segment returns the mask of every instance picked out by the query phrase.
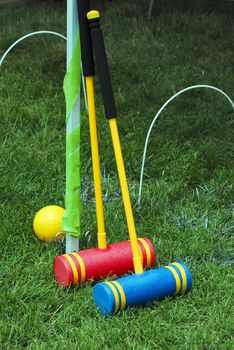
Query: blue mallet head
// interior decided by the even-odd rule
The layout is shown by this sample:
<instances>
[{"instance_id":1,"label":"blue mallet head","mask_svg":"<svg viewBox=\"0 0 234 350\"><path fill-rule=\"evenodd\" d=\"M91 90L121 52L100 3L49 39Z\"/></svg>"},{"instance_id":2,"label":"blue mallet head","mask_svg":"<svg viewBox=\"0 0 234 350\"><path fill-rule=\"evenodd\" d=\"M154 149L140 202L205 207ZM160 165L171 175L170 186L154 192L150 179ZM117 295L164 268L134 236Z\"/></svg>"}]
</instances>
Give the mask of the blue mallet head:
<instances>
[{"instance_id":1,"label":"blue mallet head","mask_svg":"<svg viewBox=\"0 0 234 350\"><path fill-rule=\"evenodd\" d=\"M142 274L135 274L118 279L115 281L98 283L98 284L94 286L93 295L95 304L100 310L103 315L107 316L129 307L145 305L155 300L159 300L169 296L188 293L192 286L192 279L191 274L187 266L181 261L175 262L165 267L146 271Z\"/></svg>"}]
</instances>

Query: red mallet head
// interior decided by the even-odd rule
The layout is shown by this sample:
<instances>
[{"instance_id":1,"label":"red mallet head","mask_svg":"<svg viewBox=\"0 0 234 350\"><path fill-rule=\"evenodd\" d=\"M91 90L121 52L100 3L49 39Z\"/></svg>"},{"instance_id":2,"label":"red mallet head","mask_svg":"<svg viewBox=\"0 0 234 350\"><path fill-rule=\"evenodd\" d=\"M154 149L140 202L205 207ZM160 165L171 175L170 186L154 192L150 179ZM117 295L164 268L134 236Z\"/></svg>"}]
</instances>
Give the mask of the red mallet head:
<instances>
[{"instance_id":1,"label":"red mallet head","mask_svg":"<svg viewBox=\"0 0 234 350\"><path fill-rule=\"evenodd\" d=\"M90 280L97 280L112 275L120 276L130 271L134 271L132 253L130 241L126 241L108 245L106 249L93 248L59 256L54 259L54 272L56 280L58 284L67 287L71 285L75 285ZM144 268L150 268L155 265L156 257L155 251L151 241L147 238L139 238L138 243L140 248L140 252L143 260L143 264Z\"/></svg>"}]
</instances>

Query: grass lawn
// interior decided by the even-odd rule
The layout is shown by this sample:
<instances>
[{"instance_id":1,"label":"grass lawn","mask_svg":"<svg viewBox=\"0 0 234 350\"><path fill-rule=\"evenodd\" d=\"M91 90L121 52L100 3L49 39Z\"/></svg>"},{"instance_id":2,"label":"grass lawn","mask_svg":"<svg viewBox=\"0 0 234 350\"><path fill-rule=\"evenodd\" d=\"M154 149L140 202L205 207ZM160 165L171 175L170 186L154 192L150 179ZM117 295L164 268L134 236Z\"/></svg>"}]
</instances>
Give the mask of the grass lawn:
<instances>
[{"instance_id":1,"label":"grass lawn","mask_svg":"<svg viewBox=\"0 0 234 350\"><path fill-rule=\"evenodd\" d=\"M64 205L65 177L65 107L62 86L65 73L65 43L60 39L49 37L30 38L14 49L0 69L0 199L1 224L0 229L0 291L0 349L203 349L233 349L233 245L234 219L232 215L234 200L234 116L230 105L224 97L213 91L196 90L181 96L166 109L153 130L148 150L141 207L137 206L141 160L146 132L155 113L172 94L187 86L199 83L215 85L233 97L234 51L234 3L218 1L160 1L160 14L147 21L148 1L95 1L103 16L102 20L119 117L119 126L138 232L151 238L158 252L157 266L162 266L177 259L185 261L191 269L194 281L193 289L187 296L156 302L144 308L130 309L112 318L103 318L93 304L91 285L63 290L55 283L52 270L54 257L62 252L55 243L45 244L37 240L32 229L32 221L37 210L48 204ZM66 33L66 3L49 1L13 7L0 7L0 55L20 36L31 31L45 29ZM104 117L99 87L96 83L99 133L105 203L106 224L110 242L127 239L127 231L108 126ZM83 102L82 107L82 232L89 230L96 235L95 209L87 116Z\"/></svg>"}]
</instances>

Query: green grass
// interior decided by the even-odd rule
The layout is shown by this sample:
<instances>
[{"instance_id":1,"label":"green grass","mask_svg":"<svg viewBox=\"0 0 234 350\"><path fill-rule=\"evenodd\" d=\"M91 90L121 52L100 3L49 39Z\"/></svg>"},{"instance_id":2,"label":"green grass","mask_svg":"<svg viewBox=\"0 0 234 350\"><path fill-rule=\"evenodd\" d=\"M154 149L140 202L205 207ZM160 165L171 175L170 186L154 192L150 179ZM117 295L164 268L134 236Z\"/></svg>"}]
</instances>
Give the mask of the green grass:
<instances>
[{"instance_id":1,"label":"green grass","mask_svg":"<svg viewBox=\"0 0 234 350\"><path fill-rule=\"evenodd\" d=\"M146 165L141 208L136 205L139 186L139 174L145 136L155 112L175 92L189 85L200 83L208 83L219 87L233 97L234 49L234 26L233 22L234 4L220 1L160 1L160 15L146 22L148 1L120 1L96 2L103 15L103 27L119 116L119 127L138 231L151 238L158 252L158 267L179 258L185 261L191 269L194 281L193 289L187 296L156 302L145 308L135 308L110 318L103 318L93 305L91 285L63 290L55 283L52 270L53 258L61 252L54 243L44 244L37 240L32 229L33 216L43 205L54 204L63 205L65 185L65 107L62 86L65 69L65 43L58 38L44 37L29 39L17 47L7 58L0 71L0 172L1 176L0 281L0 349L184 349L233 349L233 241L234 221L232 214L234 195L234 124L233 113L227 101L218 93L198 90L180 97L166 109L152 132ZM18 7L0 7L0 55L18 37L30 31L44 29L57 30L65 35L66 25L65 2L37 3ZM104 118L99 88L97 83L97 106L104 193L108 193L105 204L106 223L110 242L128 238L108 126ZM87 117L82 104L82 232L96 231L95 212Z\"/></svg>"}]
</instances>

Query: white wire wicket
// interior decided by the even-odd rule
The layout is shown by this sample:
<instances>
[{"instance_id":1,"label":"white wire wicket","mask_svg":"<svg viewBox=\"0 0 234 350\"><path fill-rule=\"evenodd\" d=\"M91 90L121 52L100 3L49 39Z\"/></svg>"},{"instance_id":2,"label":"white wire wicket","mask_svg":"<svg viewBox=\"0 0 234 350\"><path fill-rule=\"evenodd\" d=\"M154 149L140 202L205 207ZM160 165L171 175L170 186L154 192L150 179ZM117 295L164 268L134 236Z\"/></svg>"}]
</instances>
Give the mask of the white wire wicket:
<instances>
[{"instance_id":1,"label":"white wire wicket","mask_svg":"<svg viewBox=\"0 0 234 350\"><path fill-rule=\"evenodd\" d=\"M142 160L140 178L139 190L138 199L138 205L140 205L142 193L143 180L145 163L147 150L148 145L151 132L155 123L164 109L168 106L170 102L180 95L187 91L199 88L203 88L210 89L214 90L222 94L230 103L234 111L234 103L232 100L225 92L218 88L210 85L200 84L201 85L196 85L190 86L181 90L168 99L158 111L153 119L149 128L146 136L144 148Z\"/></svg>"},{"instance_id":2,"label":"white wire wicket","mask_svg":"<svg viewBox=\"0 0 234 350\"><path fill-rule=\"evenodd\" d=\"M0 61L0 66L1 66L3 62L12 49L22 41L30 37L43 34L47 34L56 36L61 38L65 40L65 41L67 40L65 36L59 33L52 31L46 31L42 30L44 31L38 31L27 34L21 37L12 44L5 52L2 57Z\"/></svg>"},{"instance_id":3,"label":"white wire wicket","mask_svg":"<svg viewBox=\"0 0 234 350\"><path fill-rule=\"evenodd\" d=\"M0 60L0 66L1 66L8 55L12 50L15 47L21 42L28 38L35 36L44 34L57 36L58 37L66 41L67 41L67 38L63 35L57 32L53 31L41 30L43 31L37 31L30 33L27 34L21 37L17 40L7 49L3 55ZM82 78L82 82L84 97L86 109L87 111L87 103L86 88L84 79L83 74L81 74ZM82 71L82 64L81 66L81 73Z\"/></svg>"}]
</instances>

